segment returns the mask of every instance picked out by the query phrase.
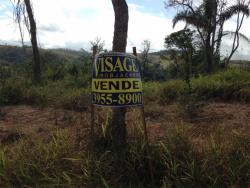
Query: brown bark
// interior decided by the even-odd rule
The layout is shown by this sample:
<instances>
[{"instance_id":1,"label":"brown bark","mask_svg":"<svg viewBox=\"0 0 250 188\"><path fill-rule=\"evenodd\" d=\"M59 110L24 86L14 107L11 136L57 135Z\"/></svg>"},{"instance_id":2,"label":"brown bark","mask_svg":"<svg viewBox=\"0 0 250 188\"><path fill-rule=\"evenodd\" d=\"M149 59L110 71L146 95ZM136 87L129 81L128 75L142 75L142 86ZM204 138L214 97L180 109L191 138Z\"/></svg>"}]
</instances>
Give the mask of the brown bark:
<instances>
[{"instance_id":1,"label":"brown bark","mask_svg":"<svg viewBox=\"0 0 250 188\"><path fill-rule=\"evenodd\" d=\"M128 12L128 8L127 4L125 0L112 0L113 8L114 8L115 18L114 34L113 39L113 51L116 52L126 52L127 41L128 23L129 17Z\"/></svg>"},{"instance_id":2,"label":"brown bark","mask_svg":"<svg viewBox=\"0 0 250 188\"><path fill-rule=\"evenodd\" d=\"M112 0L115 16L114 34L113 41L113 52L126 52L127 41L128 23L129 18L128 11L128 7L126 1L127 0ZM114 108L113 111L112 118L110 123L112 144L113 145L115 150L122 150L126 144L126 139L127 135L126 126L125 120L126 110L125 108Z\"/></svg>"},{"instance_id":3,"label":"brown bark","mask_svg":"<svg viewBox=\"0 0 250 188\"><path fill-rule=\"evenodd\" d=\"M34 68L34 79L36 82L40 82L41 80L41 70L40 63L41 65L40 55L37 42L37 34L36 23L34 18L33 11L31 5L30 0L24 0L26 8L26 10L28 15L30 26L30 32L32 48L33 52L34 64L33 70Z\"/></svg>"}]
</instances>

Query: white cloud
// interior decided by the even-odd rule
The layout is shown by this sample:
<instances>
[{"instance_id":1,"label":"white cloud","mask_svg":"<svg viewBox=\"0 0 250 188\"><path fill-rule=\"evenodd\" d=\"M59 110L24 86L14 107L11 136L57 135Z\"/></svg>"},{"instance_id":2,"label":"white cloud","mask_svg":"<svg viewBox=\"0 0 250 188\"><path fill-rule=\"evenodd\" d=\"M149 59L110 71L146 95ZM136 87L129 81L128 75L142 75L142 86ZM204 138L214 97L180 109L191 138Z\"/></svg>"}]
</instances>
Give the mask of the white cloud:
<instances>
[{"instance_id":1,"label":"white cloud","mask_svg":"<svg viewBox=\"0 0 250 188\"><path fill-rule=\"evenodd\" d=\"M72 1L64 0L33 0L33 4L38 27L39 36L39 40L42 46L48 48L56 46L59 47L68 47L79 48L86 47L90 40L92 40L98 36L105 40L107 49L110 49L112 44L114 23L114 14L111 1L95 0L76 0ZM171 19L168 19L163 16L161 17L140 11L143 7L133 4L129 4L129 9L130 17L129 22L128 45L128 51L134 46L140 47L141 43L144 39L149 39L152 41L153 49L158 50L163 48L164 37L173 31ZM9 19L0 19L0 27L5 29L5 31L1 31L0 39L5 40L20 40L20 39L17 27L14 27L13 21L10 17ZM26 33L26 41L28 39ZM79 46L83 44L86 46Z\"/></svg>"}]
</instances>

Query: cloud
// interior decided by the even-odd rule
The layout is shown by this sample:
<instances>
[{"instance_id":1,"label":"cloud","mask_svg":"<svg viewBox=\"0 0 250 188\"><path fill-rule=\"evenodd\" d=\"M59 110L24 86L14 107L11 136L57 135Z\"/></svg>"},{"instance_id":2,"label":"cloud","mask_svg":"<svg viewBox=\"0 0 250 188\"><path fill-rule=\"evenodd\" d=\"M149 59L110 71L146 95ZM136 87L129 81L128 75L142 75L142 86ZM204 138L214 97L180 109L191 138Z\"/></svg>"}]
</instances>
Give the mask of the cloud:
<instances>
[{"instance_id":1,"label":"cloud","mask_svg":"<svg viewBox=\"0 0 250 188\"><path fill-rule=\"evenodd\" d=\"M48 25L42 25L37 29L41 32L63 32L59 26L55 24L50 24Z\"/></svg>"},{"instance_id":2,"label":"cloud","mask_svg":"<svg viewBox=\"0 0 250 188\"><path fill-rule=\"evenodd\" d=\"M97 0L75 0L71 1L67 0L33 0L34 13L37 21L38 35L38 39L41 46L45 48L50 48L57 47L77 49L84 48L90 51L89 41L94 40L97 36L105 40L106 48L111 49L112 45L114 25L114 14L111 1ZM142 41L146 39L151 40L153 51L163 49L164 39L167 35L184 27L184 24L180 23L174 30L172 27L172 19L161 14L154 13L145 11L148 10L140 4L130 3L129 6L129 19L128 42L127 51L131 51L132 46L137 46L138 50L140 50ZM0 9L5 12L4 18L0 16L0 26L1 28L0 39L7 41L20 41L20 36L18 32L18 27L13 22L11 6L1 5ZM250 37L250 33L248 31L250 27L249 19L243 26L242 32ZM233 30L231 21L226 23L226 30ZM26 32L25 36L25 40L28 41L30 36ZM246 55L249 51L244 52Z\"/></svg>"},{"instance_id":3,"label":"cloud","mask_svg":"<svg viewBox=\"0 0 250 188\"><path fill-rule=\"evenodd\" d=\"M95 0L73 0L75 1L61 0L59 4L57 0L33 0L34 11L37 22L39 35L39 41L43 47L49 48L54 46L69 47L88 47L89 41L92 40L98 36L105 40L106 48L111 49L113 37L114 21L114 14L111 1ZM141 5L133 4L129 4L130 15L128 37L128 50L130 50L134 45L139 47L144 39L151 39L154 50L162 49L165 36L173 32L171 19L168 19L163 16L157 16L149 13L143 12L143 8ZM15 40L19 40L19 34L17 28L11 19L5 19L0 21L0 27L5 29L4 34L0 34L0 39ZM28 35L26 32L26 40L28 40Z\"/></svg>"}]
</instances>

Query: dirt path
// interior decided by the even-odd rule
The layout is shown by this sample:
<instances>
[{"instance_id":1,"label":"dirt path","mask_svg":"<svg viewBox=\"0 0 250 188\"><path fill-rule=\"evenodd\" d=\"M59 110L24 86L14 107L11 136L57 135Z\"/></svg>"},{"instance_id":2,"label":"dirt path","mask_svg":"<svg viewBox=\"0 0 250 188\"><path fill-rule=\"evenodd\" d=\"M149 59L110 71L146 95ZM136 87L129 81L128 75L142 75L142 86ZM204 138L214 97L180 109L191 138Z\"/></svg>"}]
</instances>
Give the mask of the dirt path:
<instances>
[{"instance_id":1,"label":"dirt path","mask_svg":"<svg viewBox=\"0 0 250 188\"><path fill-rule=\"evenodd\" d=\"M178 125L182 124L188 127L194 137L201 136L205 136L215 131L220 127L225 132L238 131L250 134L250 104L241 104L237 103L233 104L223 103L213 103L203 107L197 117L192 119L183 118L179 115L179 111L176 105L162 106L154 106L146 107L146 118L150 136L153 139L161 139L165 136L167 129ZM41 137L46 137L51 129L66 128L75 129L79 129L79 127L88 127L90 122L90 117L89 113L79 113L60 109L48 108L42 109L30 106L7 106L2 108L3 116L0 116L0 142L7 137L10 133L21 131L26 133L35 134ZM133 121L130 117L128 121Z\"/></svg>"}]
</instances>

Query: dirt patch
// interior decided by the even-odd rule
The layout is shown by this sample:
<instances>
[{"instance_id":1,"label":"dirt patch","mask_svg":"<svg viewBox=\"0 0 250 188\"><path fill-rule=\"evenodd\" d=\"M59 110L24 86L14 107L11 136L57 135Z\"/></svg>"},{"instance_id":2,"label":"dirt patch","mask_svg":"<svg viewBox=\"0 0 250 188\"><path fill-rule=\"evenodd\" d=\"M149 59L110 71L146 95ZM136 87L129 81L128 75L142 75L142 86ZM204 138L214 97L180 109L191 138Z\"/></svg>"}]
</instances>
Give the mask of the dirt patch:
<instances>
[{"instance_id":1,"label":"dirt patch","mask_svg":"<svg viewBox=\"0 0 250 188\"><path fill-rule=\"evenodd\" d=\"M206 137L212 133L216 132L219 129L225 134L235 131L250 135L250 104L230 103L213 103L204 106L196 118L191 119L181 118L177 105L161 106L146 106L146 119L150 140L162 140L166 135L168 130L178 125L182 125L189 129L190 135L194 138ZM90 123L90 113L81 113L59 109L47 108L42 109L30 106L8 106L2 108L2 112L4 112L4 116L0 120L0 140L2 140L10 135L14 132L21 132L27 135L32 134L46 139L53 129L62 129L67 128L75 135L80 145L84 145L86 139L87 129ZM139 109L129 111L127 120L130 128L132 127L135 132L142 131L141 127L137 129L136 127L140 121ZM15 136L12 138L19 138Z\"/></svg>"},{"instance_id":2,"label":"dirt patch","mask_svg":"<svg viewBox=\"0 0 250 188\"><path fill-rule=\"evenodd\" d=\"M26 135L34 135L40 137L38 138L47 139L50 135L51 130L69 128L75 127L76 125L80 125L84 126L84 125L88 124L89 114L87 113L80 113L66 110L50 108L45 108L43 109L30 106L23 105L21 106L10 106L2 107L2 111L5 113L4 117L0 121L0 141L3 143L9 136L15 133L19 133L17 134L23 133Z\"/></svg>"},{"instance_id":3,"label":"dirt patch","mask_svg":"<svg viewBox=\"0 0 250 188\"><path fill-rule=\"evenodd\" d=\"M167 133L168 129L177 126L183 126L189 130L190 134L193 138L203 138L208 136L218 131L225 135L233 131L245 134L250 134L250 104L232 103L212 103L208 104L201 108L200 113L198 113L197 117L191 119L183 118L180 114L177 105L159 106L156 108L157 112L153 113L148 112L146 117L150 134L151 140L155 140L162 139ZM161 112L161 116L154 116L155 113L160 114ZM151 106L149 110L154 110Z\"/></svg>"},{"instance_id":4,"label":"dirt patch","mask_svg":"<svg viewBox=\"0 0 250 188\"><path fill-rule=\"evenodd\" d=\"M1 141L0 143L5 144L11 144L19 140L26 135L24 135L24 134L16 132L8 132L8 133L3 135L0 141Z\"/></svg>"}]
</instances>

